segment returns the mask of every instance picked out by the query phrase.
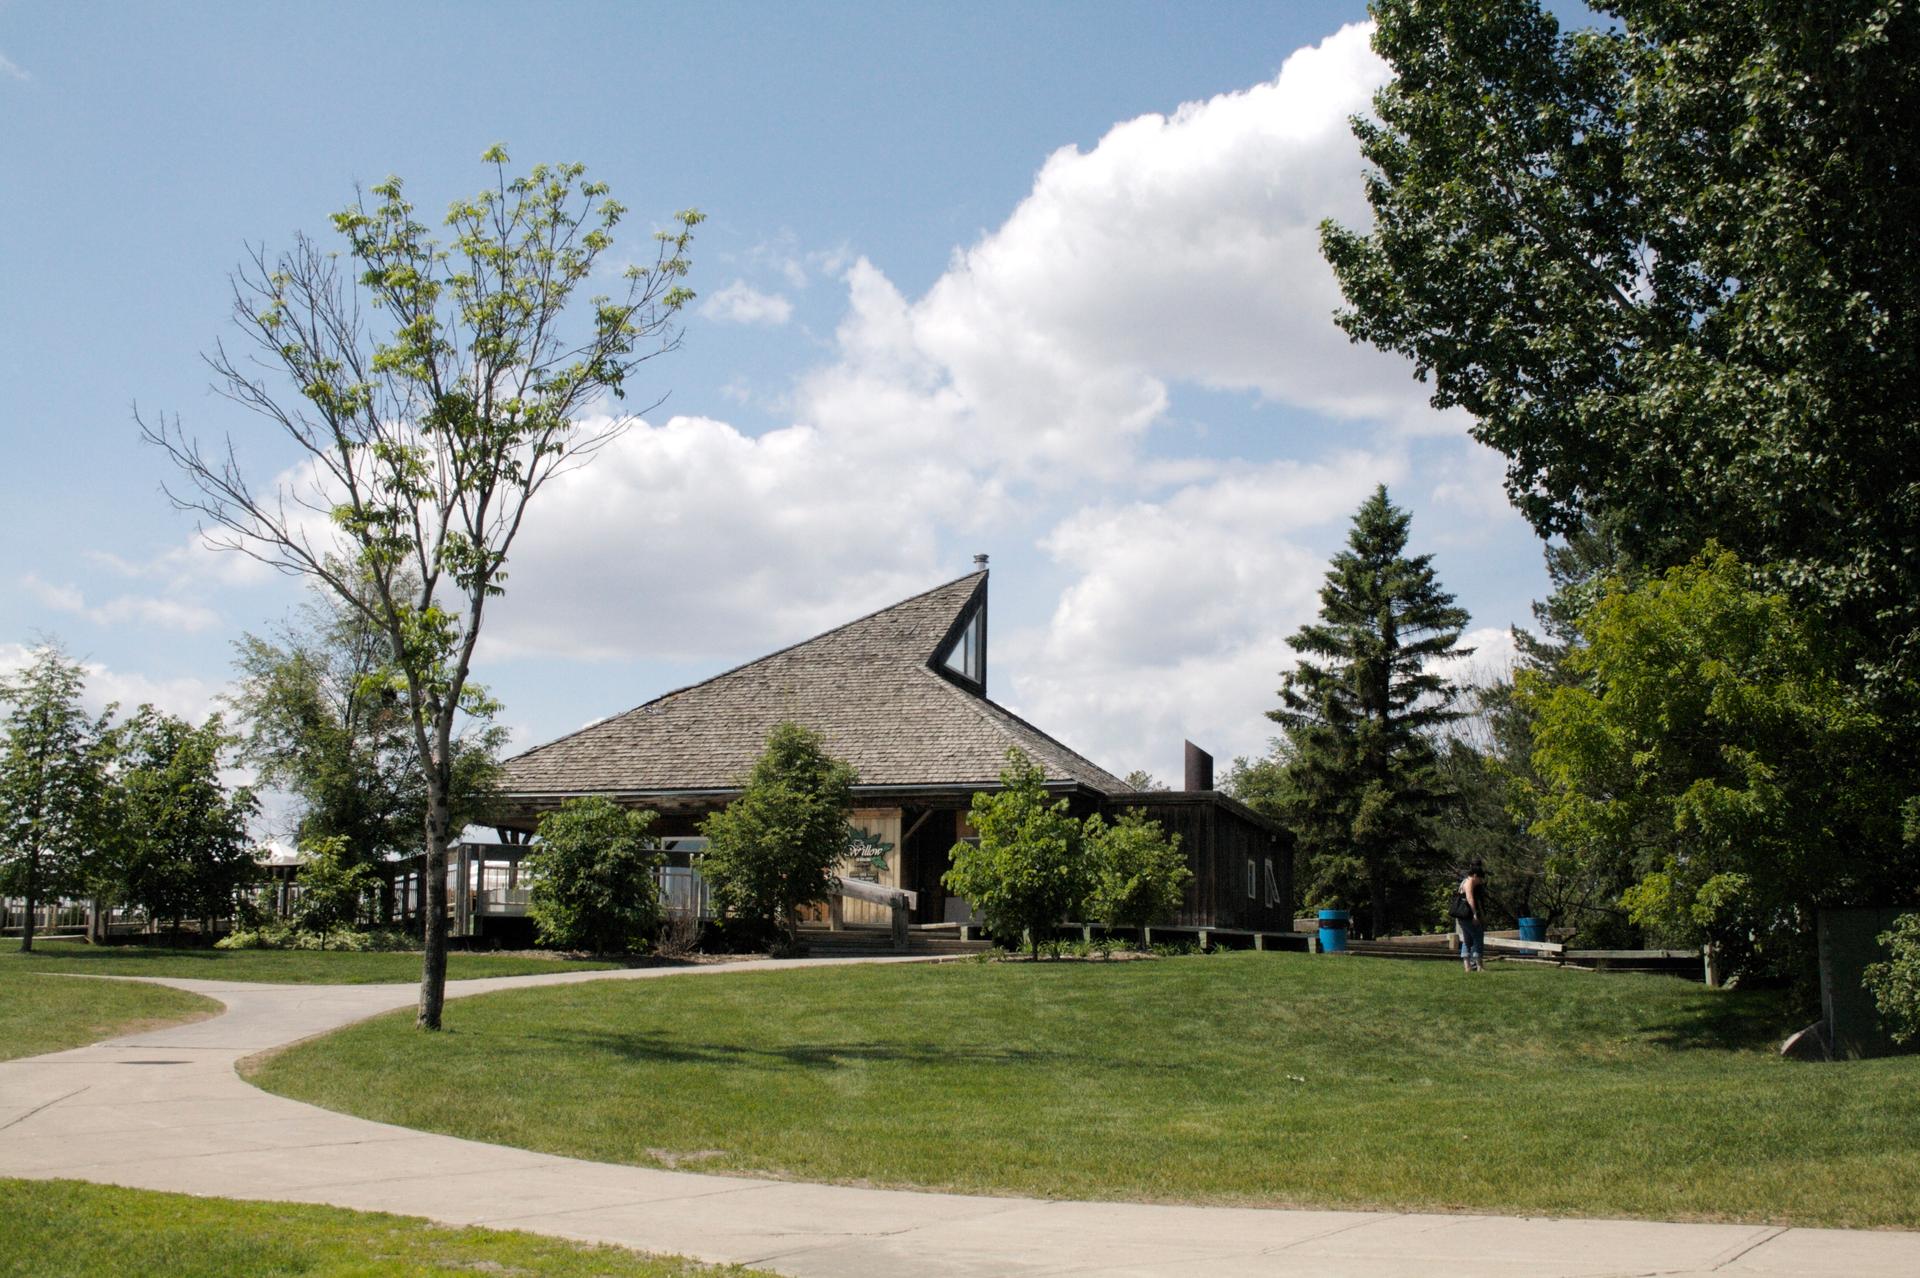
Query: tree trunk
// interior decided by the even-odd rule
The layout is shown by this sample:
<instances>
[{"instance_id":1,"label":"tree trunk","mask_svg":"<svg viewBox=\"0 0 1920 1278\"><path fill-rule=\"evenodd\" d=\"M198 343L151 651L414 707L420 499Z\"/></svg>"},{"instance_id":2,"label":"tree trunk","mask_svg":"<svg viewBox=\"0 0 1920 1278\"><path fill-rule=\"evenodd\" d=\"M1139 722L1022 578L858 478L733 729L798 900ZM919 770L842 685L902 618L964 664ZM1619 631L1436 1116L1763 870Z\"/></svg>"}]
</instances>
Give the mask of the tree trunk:
<instances>
[{"instance_id":1,"label":"tree trunk","mask_svg":"<svg viewBox=\"0 0 1920 1278\"><path fill-rule=\"evenodd\" d=\"M37 881L38 851L28 853L24 887L25 914L20 953L32 953L35 932L35 917L37 901Z\"/></svg>"},{"instance_id":2,"label":"tree trunk","mask_svg":"<svg viewBox=\"0 0 1920 1278\"><path fill-rule=\"evenodd\" d=\"M446 877L449 809L445 790L430 779L426 828L426 862L423 878L423 965L416 1028L436 1031L440 1029L444 1004L447 960L447 886Z\"/></svg>"}]
</instances>

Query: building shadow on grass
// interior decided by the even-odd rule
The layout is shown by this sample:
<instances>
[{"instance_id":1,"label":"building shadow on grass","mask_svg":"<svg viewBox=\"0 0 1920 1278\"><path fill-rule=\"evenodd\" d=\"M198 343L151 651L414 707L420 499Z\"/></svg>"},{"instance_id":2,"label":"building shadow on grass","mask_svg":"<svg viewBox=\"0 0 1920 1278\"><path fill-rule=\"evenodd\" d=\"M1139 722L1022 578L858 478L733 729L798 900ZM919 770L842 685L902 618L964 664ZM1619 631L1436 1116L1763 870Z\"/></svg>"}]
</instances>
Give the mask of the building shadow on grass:
<instances>
[{"instance_id":1,"label":"building shadow on grass","mask_svg":"<svg viewBox=\"0 0 1920 1278\"><path fill-rule=\"evenodd\" d=\"M39 949L23 954L15 943L0 951L0 960L21 959L23 969L34 963L86 966L137 966L143 963L184 959L215 963L231 959L233 952L206 947L201 948L134 945L107 945L78 948Z\"/></svg>"},{"instance_id":2,"label":"building shadow on grass","mask_svg":"<svg viewBox=\"0 0 1920 1278\"><path fill-rule=\"evenodd\" d=\"M1677 1051L1719 1050L1748 1051L1777 1044L1791 1028L1794 1020L1787 990L1732 990L1716 994L1666 1018L1651 1021L1641 1028L1640 1037L1649 1045Z\"/></svg>"},{"instance_id":3,"label":"building shadow on grass","mask_svg":"<svg viewBox=\"0 0 1920 1278\"><path fill-rule=\"evenodd\" d=\"M531 1037L560 1051L583 1051L618 1057L638 1063L669 1063L781 1069L833 1070L872 1063L898 1063L916 1065L961 1064L1023 1066L1088 1063L1083 1055L1072 1051L940 1043L865 1042L801 1043L767 1047L728 1043L687 1041L644 1030L618 1032L583 1029L542 1033Z\"/></svg>"}]
</instances>

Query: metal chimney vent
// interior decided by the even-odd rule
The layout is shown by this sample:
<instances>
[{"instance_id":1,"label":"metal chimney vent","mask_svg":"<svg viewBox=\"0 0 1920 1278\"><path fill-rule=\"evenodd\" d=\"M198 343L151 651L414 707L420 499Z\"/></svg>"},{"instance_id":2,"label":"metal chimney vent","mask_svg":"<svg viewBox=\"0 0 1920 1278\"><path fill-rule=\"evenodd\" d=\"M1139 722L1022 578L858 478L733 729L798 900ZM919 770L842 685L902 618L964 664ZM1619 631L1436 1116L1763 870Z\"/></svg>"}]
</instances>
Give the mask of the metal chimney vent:
<instances>
[{"instance_id":1,"label":"metal chimney vent","mask_svg":"<svg viewBox=\"0 0 1920 1278\"><path fill-rule=\"evenodd\" d=\"M1190 741L1185 741L1184 746L1184 789L1188 791L1211 791L1213 787L1213 757Z\"/></svg>"}]
</instances>

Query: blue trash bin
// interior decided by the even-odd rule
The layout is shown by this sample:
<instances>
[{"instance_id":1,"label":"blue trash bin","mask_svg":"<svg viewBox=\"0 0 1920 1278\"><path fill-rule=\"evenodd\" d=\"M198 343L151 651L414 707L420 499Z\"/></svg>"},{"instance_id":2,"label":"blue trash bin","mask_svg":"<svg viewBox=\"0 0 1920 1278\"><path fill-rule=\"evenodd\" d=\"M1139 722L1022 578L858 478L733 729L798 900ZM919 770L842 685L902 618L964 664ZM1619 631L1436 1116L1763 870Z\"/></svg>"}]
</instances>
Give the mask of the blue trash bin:
<instances>
[{"instance_id":1,"label":"blue trash bin","mask_svg":"<svg viewBox=\"0 0 1920 1278\"><path fill-rule=\"evenodd\" d=\"M1319 933L1319 943L1323 953L1346 953L1350 913L1346 910L1322 909L1318 911Z\"/></svg>"},{"instance_id":2,"label":"blue trash bin","mask_svg":"<svg viewBox=\"0 0 1920 1278\"><path fill-rule=\"evenodd\" d=\"M1517 920L1520 940L1532 942L1543 942L1547 940L1545 918L1523 917Z\"/></svg>"}]
</instances>

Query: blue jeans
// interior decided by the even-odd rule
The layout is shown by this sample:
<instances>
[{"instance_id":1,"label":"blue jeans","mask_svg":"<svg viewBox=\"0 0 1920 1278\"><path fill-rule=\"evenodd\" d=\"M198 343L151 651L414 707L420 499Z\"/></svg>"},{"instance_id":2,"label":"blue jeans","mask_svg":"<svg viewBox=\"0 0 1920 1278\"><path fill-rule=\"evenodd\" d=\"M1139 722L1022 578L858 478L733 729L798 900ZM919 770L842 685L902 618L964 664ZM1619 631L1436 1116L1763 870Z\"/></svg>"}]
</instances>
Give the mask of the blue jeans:
<instances>
[{"instance_id":1,"label":"blue jeans","mask_svg":"<svg viewBox=\"0 0 1920 1278\"><path fill-rule=\"evenodd\" d=\"M1464 964L1474 970L1482 967L1485 929L1483 925L1472 919L1456 919L1456 927L1460 942L1460 954Z\"/></svg>"}]
</instances>

